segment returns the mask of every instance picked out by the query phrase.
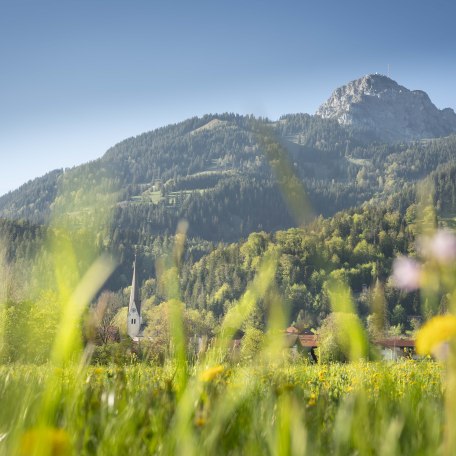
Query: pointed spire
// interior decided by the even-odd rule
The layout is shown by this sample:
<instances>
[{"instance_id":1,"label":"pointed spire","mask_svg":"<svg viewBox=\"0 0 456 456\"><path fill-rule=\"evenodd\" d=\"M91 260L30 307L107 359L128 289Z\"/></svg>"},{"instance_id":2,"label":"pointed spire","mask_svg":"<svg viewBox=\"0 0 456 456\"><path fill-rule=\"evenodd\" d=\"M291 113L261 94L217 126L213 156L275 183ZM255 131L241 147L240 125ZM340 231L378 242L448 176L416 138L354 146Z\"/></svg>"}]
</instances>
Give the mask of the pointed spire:
<instances>
[{"instance_id":1,"label":"pointed spire","mask_svg":"<svg viewBox=\"0 0 456 456\"><path fill-rule=\"evenodd\" d=\"M135 252L135 257L133 265L133 274L131 291L130 298L129 307L129 311L135 306L137 311L140 316L141 312L141 305L139 293L139 288L137 278L136 268L137 256Z\"/></svg>"}]
</instances>

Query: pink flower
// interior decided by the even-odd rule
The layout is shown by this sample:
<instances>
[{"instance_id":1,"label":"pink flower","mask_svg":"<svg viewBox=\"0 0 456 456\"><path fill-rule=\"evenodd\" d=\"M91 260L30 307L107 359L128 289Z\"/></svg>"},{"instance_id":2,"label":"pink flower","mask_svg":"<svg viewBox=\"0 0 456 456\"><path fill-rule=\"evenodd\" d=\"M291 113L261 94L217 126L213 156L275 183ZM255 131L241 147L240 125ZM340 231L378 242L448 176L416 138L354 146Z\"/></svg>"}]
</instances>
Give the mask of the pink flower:
<instances>
[{"instance_id":1,"label":"pink flower","mask_svg":"<svg viewBox=\"0 0 456 456\"><path fill-rule=\"evenodd\" d=\"M418 289L420 285L421 271L421 265L416 261L407 257L399 257L394 260L393 267L393 273L392 278L395 286L406 291L412 291Z\"/></svg>"},{"instance_id":2,"label":"pink flower","mask_svg":"<svg viewBox=\"0 0 456 456\"><path fill-rule=\"evenodd\" d=\"M429 246L430 250L430 254L438 261L442 263L449 263L456 259L456 237L448 230L438 230L434 237L430 241Z\"/></svg>"}]
</instances>

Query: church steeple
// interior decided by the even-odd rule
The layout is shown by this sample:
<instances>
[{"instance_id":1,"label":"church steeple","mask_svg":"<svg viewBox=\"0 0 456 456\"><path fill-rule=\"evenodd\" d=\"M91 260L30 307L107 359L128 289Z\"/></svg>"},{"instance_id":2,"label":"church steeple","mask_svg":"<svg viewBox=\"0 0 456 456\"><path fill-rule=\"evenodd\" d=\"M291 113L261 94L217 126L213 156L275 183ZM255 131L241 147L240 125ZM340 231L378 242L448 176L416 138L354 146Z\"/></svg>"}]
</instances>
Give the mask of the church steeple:
<instances>
[{"instance_id":1,"label":"church steeple","mask_svg":"<svg viewBox=\"0 0 456 456\"><path fill-rule=\"evenodd\" d=\"M140 292L138 284L136 267L137 259L135 253L135 259L133 265L133 271L132 284L129 305L128 309L127 332L130 337L134 338L139 336L140 332L141 324L142 320L141 315L141 309Z\"/></svg>"}]
</instances>

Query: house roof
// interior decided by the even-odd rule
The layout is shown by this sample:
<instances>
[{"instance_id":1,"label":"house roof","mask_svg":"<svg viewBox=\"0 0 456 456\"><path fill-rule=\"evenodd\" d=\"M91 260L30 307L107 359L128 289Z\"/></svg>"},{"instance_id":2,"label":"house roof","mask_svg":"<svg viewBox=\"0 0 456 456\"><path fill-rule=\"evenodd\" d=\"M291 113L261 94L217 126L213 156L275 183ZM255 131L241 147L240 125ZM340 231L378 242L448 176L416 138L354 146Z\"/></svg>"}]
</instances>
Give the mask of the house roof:
<instances>
[{"instance_id":1,"label":"house roof","mask_svg":"<svg viewBox=\"0 0 456 456\"><path fill-rule=\"evenodd\" d=\"M286 331L287 334L299 334L299 330L295 327L293 326L291 326L287 328Z\"/></svg>"},{"instance_id":2,"label":"house roof","mask_svg":"<svg viewBox=\"0 0 456 456\"><path fill-rule=\"evenodd\" d=\"M377 339L374 344L387 348L414 348L415 346L415 341L412 339L406 339L397 337L395 338L389 338Z\"/></svg>"},{"instance_id":3,"label":"house roof","mask_svg":"<svg viewBox=\"0 0 456 456\"><path fill-rule=\"evenodd\" d=\"M300 343L302 347L311 348L316 348L318 345L318 339L317 335L313 334L304 334L298 336L299 340Z\"/></svg>"},{"instance_id":4,"label":"house roof","mask_svg":"<svg viewBox=\"0 0 456 456\"><path fill-rule=\"evenodd\" d=\"M387 348L415 348L415 341L412 339L408 339L402 338L396 337L398 338L385 338L376 340L374 344ZM302 347L310 348L314 348L318 347L318 335L312 334L305 334L297 336Z\"/></svg>"}]
</instances>

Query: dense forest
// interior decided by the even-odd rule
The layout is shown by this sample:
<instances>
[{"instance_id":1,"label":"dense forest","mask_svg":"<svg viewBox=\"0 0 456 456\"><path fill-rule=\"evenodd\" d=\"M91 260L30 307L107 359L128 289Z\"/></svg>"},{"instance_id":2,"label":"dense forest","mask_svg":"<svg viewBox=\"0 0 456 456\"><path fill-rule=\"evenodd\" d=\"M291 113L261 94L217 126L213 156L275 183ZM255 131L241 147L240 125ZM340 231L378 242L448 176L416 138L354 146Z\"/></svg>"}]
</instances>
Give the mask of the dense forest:
<instances>
[{"instance_id":1,"label":"dense forest","mask_svg":"<svg viewBox=\"0 0 456 456\"><path fill-rule=\"evenodd\" d=\"M179 297L185 305L190 327L198 327L200 332L212 333L223 317L239 300L254 277L264 256L272 255L276 262L274 286L290 323L309 328L319 327L330 311L328 284L332 279L342 280L350 286L360 316L368 322L376 292L381 289L386 301L385 327L397 333L413 329L423 317L445 309L447 297L443 295L431 305L424 305L419 292L405 293L396 289L390 279L393 259L400 255L418 256L417 241L423 221L423 204L433 209L426 212L435 224L453 227L456 210L456 136L405 143L385 144L373 142L366 133L341 127L337 123L306 115L288 115L276 121L227 114L193 119L126 140L111 149L100 159L69 170L54 171L0 198L1 265L17 281L5 291L13 303L23 296L22 290L27 289L27 309L49 301L55 309L59 275L52 266L57 249L64 251L71 244L78 272L71 280L77 281L94 258L105 253L114 256L117 266L103 288L111 291L112 318L122 321L118 314L126 306L133 258L137 253L145 320L152 327L161 319L169 296L160 279L160 262L174 250L176 228L181 220L187 220L186 241L178 271ZM260 301L243 327L262 331L267 325L268 303ZM40 282L54 285L55 289L43 297ZM11 305L6 311L12 315L22 307Z\"/></svg>"},{"instance_id":2,"label":"dense forest","mask_svg":"<svg viewBox=\"0 0 456 456\"><path fill-rule=\"evenodd\" d=\"M441 165L453 160L456 136L401 144L381 144L372 142L364 132L340 126L337 122L303 114L284 116L276 122L245 116L226 114L195 118L128 139L114 146L100 159L72 169L54 171L0 198L0 217L19 220L24 219L36 224L49 223L56 213L66 213L74 224L80 224L80 216L96 208L114 207L111 227L112 235L128 243L141 244L144 237L173 234L178 221L185 217L190 223L190 235L215 242L233 242L255 231L271 231L297 226L280 186L281 176L274 173L273 165L265 150L265 137L273 137L280 153L284 156L291 174L302 182L315 215L330 216L343 209L355 207L376 196L384 196L403 188L405 184L421 179Z\"/></svg>"},{"instance_id":3,"label":"dense forest","mask_svg":"<svg viewBox=\"0 0 456 456\"><path fill-rule=\"evenodd\" d=\"M329 311L329 303L325 287L329 278L342 279L350 285L358 304L360 314L367 318L369 311L369 299L376 282L384 284L388 307L389 323L406 328L410 326L410 318L421 315L420 298L416 293L407 294L396 290L389 280L393 258L402 254L416 255L416 239L421 221L419 215L420 187L431 188L429 203L438 210L440 225L451 223L451 214L456 213L456 164L441 166L418 185L410 184L404 191L394 193L380 203L376 201L369 202L358 208L342 211L329 218L318 217L304 227L280 231L261 231L250 234L246 240L230 244L209 242L199 238L188 236L180 274L180 284L183 300L189 308L211 313L219 320L242 294L256 273L262 257L268 252L274 252L277 257L276 280L291 322L301 318L310 326L319 324ZM157 304L167 299L156 278L156 262L173 248L174 236L151 236L142 231L142 237L137 237L133 230L130 238L120 238L118 233L111 237L108 246L98 243L100 233L87 237L87 233L78 229L78 238L71 239L81 247L86 243L92 243L97 252L108 251L117 253L120 266L107 284L114 292L128 286L131 276L131 260L135 251L139 254L144 300ZM8 261L33 257L40 258L39 264L45 269L45 249L42 241L57 229L38 227L26 222L13 222L2 220L2 244L8 247L7 254ZM255 325L261 328L267 323L263 320L266 314L259 308ZM437 222L437 214L432 213Z\"/></svg>"}]
</instances>

